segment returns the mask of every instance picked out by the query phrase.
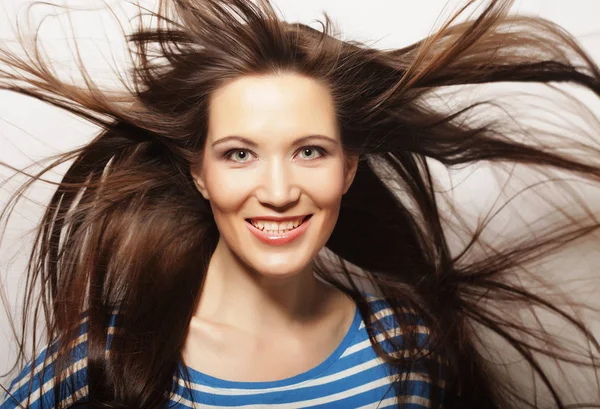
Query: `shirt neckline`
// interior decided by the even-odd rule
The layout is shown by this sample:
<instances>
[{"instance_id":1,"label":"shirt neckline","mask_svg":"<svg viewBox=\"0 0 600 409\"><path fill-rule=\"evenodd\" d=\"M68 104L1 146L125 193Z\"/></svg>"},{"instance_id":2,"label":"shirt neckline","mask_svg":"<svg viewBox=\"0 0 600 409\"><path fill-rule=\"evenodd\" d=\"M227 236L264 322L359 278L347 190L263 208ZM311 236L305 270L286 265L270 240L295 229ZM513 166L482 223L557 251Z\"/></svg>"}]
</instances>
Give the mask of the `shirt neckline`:
<instances>
[{"instance_id":1,"label":"shirt neckline","mask_svg":"<svg viewBox=\"0 0 600 409\"><path fill-rule=\"evenodd\" d=\"M194 383L211 385L215 387L224 388L259 389L285 386L307 381L317 377L337 361L351 344L355 337L359 329L362 320L358 306L355 303L355 311L353 321L341 342L331 354L326 359L316 366L302 373L284 379L273 381L265 381L251 382L226 380L206 374L200 371L180 363L187 370L190 375L190 380Z\"/></svg>"}]
</instances>

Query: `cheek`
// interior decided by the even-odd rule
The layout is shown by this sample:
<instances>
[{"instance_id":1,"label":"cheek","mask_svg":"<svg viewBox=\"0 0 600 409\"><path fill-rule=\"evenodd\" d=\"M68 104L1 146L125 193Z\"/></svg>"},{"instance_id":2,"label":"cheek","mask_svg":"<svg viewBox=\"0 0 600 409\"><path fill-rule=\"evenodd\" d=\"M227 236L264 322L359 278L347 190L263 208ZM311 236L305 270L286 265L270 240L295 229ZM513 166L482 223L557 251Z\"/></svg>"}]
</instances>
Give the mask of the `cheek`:
<instances>
[{"instance_id":1,"label":"cheek","mask_svg":"<svg viewBox=\"0 0 600 409\"><path fill-rule=\"evenodd\" d=\"M315 172L309 177L305 178L306 182L303 185L303 189L317 206L324 209L339 206L343 194L344 186L343 168L340 166L333 166L333 167Z\"/></svg>"},{"instance_id":2,"label":"cheek","mask_svg":"<svg viewBox=\"0 0 600 409\"><path fill-rule=\"evenodd\" d=\"M240 227L239 213L243 208L251 193L251 183L244 183L244 178L230 170L226 171L222 171L218 169L212 169L205 177L205 185L210 198L210 204L214 219L221 236L228 242L230 246L237 247L237 236L236 232Z\"/></svg>"},{"instance_id":3,"label":"cheek","mask_svg":"<svg viewBox=\"0 0 600 409\"><path fill-rule=\"evenodd\" d=\"M252 193L252 185L248 175L243 172L239 172L230 170L222 170L216 167L205 173L205 185L210 198L210 202L216 217L218 213L228 213L238 211Z\"/></svg>"}]
</instances>

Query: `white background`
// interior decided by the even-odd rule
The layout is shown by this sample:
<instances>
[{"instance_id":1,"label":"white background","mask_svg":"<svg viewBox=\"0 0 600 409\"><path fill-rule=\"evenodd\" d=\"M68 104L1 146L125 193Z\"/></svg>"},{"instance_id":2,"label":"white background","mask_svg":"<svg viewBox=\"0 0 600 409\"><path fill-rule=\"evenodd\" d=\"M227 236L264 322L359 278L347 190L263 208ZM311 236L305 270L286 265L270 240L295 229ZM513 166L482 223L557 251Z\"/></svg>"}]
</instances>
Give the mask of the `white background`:
<instances>
[{"instance_id":1,"label":"white background","mask_svg":"<svg viewBox=\"0 0 600 409\"><path fill-rule=\"evenodd\" d=\"M287 20L303 22L315 26L314 21L322 18L322 10L327 11L341 30L344 38L372 42L379 48L398 48L418 40L430 33L440 15L447 17L459 2L438 0L417 1L411 0L280 0L274 2L281 10ZM94 128L53 108L19 95L0 91L0 161L17 167L21 167L47 156L85 143L94 132ZM600 61L600 0L520 0L512 8L516 12L545 17L558 23L574 34L596 61ZM41 207L32 202L25 202L18 208L5 234L4 241L0 247L0 273L13 313L18 311L17 301L23 288L23 274L31 235L27 235L28 230L34 227L41 214ZM73 22L86 58L86 65L101 78L109 74L105 59L112 52L120 59L122 37L108 13L73 13ZM41 32L45 46L56 61L68 64L68 55L65 38L69 36L68 26L58 24L56 18L45 22ZM21 16L20 21L24 21L23 14L28 0L0 0L0 35L2 39L13 38L8 25L15 23L17 12ZM14 358L14 345L3 309L0 306L0 373L8 369ZM30 192L28 197L43 204L51 192L51 187L42 185ZM0 190L0 204L4 204L15 184L11 183ZM87 5L101 3L96 1L84 0L66 2L54 0L56 4ZM32 16L39 16L52 11L47 6L34 9ZM474 191L494 181L475 179ZM2 168L0 179L12 173ZM61 67L61 73L68 75L67 65ZM112 5L123 4L115 0L107 2ZM600 110L596 104L593 108L600 116ZM142 4L153 4L145 0Z\"/></svg>"}]
</instances>

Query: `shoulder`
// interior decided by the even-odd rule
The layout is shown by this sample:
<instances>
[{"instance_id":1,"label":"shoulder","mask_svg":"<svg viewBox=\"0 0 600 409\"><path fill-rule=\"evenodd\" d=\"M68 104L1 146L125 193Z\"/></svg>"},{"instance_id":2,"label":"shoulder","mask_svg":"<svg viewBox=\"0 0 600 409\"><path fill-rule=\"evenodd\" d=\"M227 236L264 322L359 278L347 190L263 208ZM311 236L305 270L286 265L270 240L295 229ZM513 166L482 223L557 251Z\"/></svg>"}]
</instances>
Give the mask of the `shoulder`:
<instances>
[{"instance_id":1,"label":"shoulder","mask_svg":"<svg viewBox=\"0 0 600 409\"><path fill-rule=\"evenodd\" d=\"M394 374L398 377L398 393L406 402L417 403L416 408L430 407L430 400L436 389L436 402L443 398L445 362L434 346L430 327L419 312L402 301L388 300L382 296L370 293L363 293L369 312L369 316L363 318L363 323L370 322L373 335L371 342L386 358Z\"/></svg>"},{"instance_id":2,"label":"shoulder","mask_svg":"<svg viewBox=\"0 0 600 409\"><path fill-rule=\"evenodd\" d=\"M42 408L52 408L56 406L54 391L55 386L58 386L59 397L63 405L78 402L87 397L87 362L88 318L86 314L81 314L75 333L67 349L64 364L60 362L57 340L53 340L32 359L9 384L7 392L0 401L0 409L9 409L25 407L33 409ZM109 344L113 332L114 314L108 327L107 344Z\"/></svg>"},{"instance_id":3,"label":"shoulder","mask_svg":"<svg viewBox=\"0 0 600 409\"><path fill-rule=\"evenodd\" d=\"M401 301L390 301L380 295L366 292L362 292L368 311L368 315L362 319L367 322L375 324L375 330L379 332L385 331L391 334L400 335L409 331L421 334L427 336L430 332L429 328L422 316L418 311Z\"/></svg>"}]
</instances>

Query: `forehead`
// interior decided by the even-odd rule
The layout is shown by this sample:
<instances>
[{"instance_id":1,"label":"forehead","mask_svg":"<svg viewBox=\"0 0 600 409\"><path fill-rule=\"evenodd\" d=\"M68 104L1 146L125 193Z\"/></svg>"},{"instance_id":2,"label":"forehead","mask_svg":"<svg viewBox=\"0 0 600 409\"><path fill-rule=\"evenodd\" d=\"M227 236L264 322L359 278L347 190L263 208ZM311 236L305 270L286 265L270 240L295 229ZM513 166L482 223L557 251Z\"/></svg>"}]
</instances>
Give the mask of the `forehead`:
<instances>
[{"instance_id":1,"label":"forehead","mask_svg":"<svg viewBox=\"0 0 600 409\"><path fill-rule=\"evenodd\" d=\"M265 76L245 76L228 83L214 92L209 102L208 139L214 139L220 136L235 135L247 137L261 137L284 136L297 137L309 133L315 133L332 136L336 135L336 123L335 110L331 94L327 86L313 79L295 74L282 74Z\"/></svg>"}]
</instances>

